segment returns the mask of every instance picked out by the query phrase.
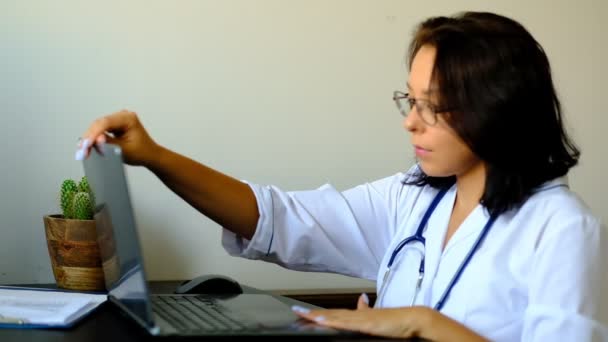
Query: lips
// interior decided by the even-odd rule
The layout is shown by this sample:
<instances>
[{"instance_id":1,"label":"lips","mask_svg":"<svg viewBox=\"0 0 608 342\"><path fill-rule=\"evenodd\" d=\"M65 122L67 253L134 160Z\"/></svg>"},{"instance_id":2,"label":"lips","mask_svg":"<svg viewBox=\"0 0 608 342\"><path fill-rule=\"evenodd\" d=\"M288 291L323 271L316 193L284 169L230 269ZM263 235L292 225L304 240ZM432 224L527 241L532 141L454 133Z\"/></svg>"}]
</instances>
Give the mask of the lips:
<instances>
[{"instance_id":1,"label":"lips","mask_svg":"<svg viewBox=\"0 0 608 342\"><path fill-rule=\"evenodd\" d=\"M417 145L414 145L415 153L417 156L422 157L427 155L432 151Z\"/></svg>"}]
</instances>

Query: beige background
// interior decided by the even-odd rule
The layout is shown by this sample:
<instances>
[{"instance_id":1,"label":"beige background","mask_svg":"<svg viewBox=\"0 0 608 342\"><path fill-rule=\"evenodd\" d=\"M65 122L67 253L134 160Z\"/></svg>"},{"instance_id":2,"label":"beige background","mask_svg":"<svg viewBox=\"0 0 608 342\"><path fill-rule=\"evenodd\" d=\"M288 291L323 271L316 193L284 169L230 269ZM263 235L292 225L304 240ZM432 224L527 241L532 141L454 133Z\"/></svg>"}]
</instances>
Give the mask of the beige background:
<instances>
[{"instance_id":1,"label":"beige background","mask_svg":"<svg viewBox=\"0 0 608 342\"><path fill-rule=\"evenodd\" d=\"M448 15L464 9L493 11L513 17L526 26L547 50L572 134L584 152L580 165L570 174L571 185L604 221L608 216L605 148L607 141L606 95L607 25L600 15L608 12L605 0L408 1L319 0L297 1L192 1L0 1L0 144L0 218L0 283L53 281L43 233L42 215L57 212L57 190L64 177L82 177L82 165L73 159L77 138L94 118L124 108L136 110L154 138L166 146L241 179L281 186L286 190L307 189L329 182L342 189L404 170L413 163L412 151L391 98L392 90L403 89L407 77L403 57L413 26L430 15ZM193 210L145 169L127 169L150 279L183 279L206 273L222 273L259 288L326 288L368 286L370 282L333 275L296 273L273 265L228 257L221 247L219 227Z\"/></svg>"}]
</instances>

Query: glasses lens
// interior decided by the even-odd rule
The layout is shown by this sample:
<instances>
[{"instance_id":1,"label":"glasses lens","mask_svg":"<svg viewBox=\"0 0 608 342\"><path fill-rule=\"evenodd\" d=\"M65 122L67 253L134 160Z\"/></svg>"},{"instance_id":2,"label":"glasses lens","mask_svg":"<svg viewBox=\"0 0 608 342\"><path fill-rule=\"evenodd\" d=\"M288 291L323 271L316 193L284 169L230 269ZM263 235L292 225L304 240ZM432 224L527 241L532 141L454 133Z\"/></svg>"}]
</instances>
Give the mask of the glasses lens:
<instances>
[{"instance_id":1,"label":"glasses lens","mask_svg":"<svg viewBox=\"0 0 608 342\"><path fill-rule=\"evenodd\" d=\"M407 94L397 91L395 91L393 96L393 100L394 100L399 111L401 115L406 116L407 116L408 113L411 107L408 101Z\"/></svg>"},{"instance_id":2,"label":"glasses lens","mask_svg":"<svg viewBox=\"0 0 608 342\"><path fill-rule=\"evenodd\" d=\"M401 115L405 117L415 108L418 116L428 125L432 125L436 124L437 120L437 116L435 108L429 103L425 100L417 100L413 98L410 98L409 93L404 93L399 91L395 91L393 95L393 100L394 100Z\"/></svg>"},{"instance_id":3,"label":"glasses lens","mask_svg":"<svg viewBox=\"0 0 608 342\"><path fill-rule=\"evenodd\" d=\"M434 125L436 122L436 115L433 109L426 103L419 103L417 107L417 110L420 116L424 122L430 125Z\"/></svg>"},{"instance_id":4,"label":"glasses lens","mask_svg":"<svg viewBox=\"0 0 608 342\"><path fill-rule=\"evenodd\" d=\"M402 115L406 116L408 113L410 109L407 99L403 98L399 98L397 102L398 102L398 107Z\"/></svg>"}]
</instances>

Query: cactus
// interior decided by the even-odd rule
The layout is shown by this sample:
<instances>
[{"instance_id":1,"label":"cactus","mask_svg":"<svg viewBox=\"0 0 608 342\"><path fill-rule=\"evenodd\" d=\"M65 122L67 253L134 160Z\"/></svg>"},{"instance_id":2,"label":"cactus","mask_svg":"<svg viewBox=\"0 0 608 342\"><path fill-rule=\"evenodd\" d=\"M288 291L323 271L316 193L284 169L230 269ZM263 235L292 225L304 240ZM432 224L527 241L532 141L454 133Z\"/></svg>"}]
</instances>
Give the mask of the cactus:
<instances>
[{"instance_id":1,"label":"cactus","mask_svg":"<svg viewBox=\"0 0 608 342\"><path fill-rule=\"evenodd\" d=\"M60 194L60 201L61 209L65 218L72 218L72 203L74 194L78 191L78 187L75 181L71 179L65 179L62 184Z\"/></svg>"},{"instance_id":2,"label":"cactus","mask_svg":"<svg viewBox=\"0 0 608 342\"><path fill-rule=\"evenodd\" d=\"M82 177L78 185L78 188L80 192L85 192L89 193L91 191L90 188L88 181L86 177Z\"/></svg>"},{"instance_id":3,"label":"cactus","mask_svg":"<svg viewBox=\"0 0 608 342\"><path fill-rule=\"evenodd\" d=\"M74 180L70 179L64 180L61 186L60 197L60 204L64 219L73 219L88 220L93 219L94 198L87 179L86 176L82 178L78 184Z\"/></svg>"},{"instance_id":4,"label":"cactus","mask_svg":"<svg viewBox=\"0 0 608 342\"><path fill-rule=\"evenodd\" d=\"M85 192L89 194L89 198L91 205L91 210L93 210L95 201L95 198L91 189L87 178L86 177L82 177L78 185L79 191L81 192Z\"/></svg>"},{"instance_id":5,"label":"cactus","mask_svg":"<svg viewBox=\"0 0 608 342\"><path fill-rule=\"evenodd\" d=\"M93 218L93 208L90 199L89 192L79 192L74 195L72 213L75 219L85 220Z\"/></svg>"}]
</instances>

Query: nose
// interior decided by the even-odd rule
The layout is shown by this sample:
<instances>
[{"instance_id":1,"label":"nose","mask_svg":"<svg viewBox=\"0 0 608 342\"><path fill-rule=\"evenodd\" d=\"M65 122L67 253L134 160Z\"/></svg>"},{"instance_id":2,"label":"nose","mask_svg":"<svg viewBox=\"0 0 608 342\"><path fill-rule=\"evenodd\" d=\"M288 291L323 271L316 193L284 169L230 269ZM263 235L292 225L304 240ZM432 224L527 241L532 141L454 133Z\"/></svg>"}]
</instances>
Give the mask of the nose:
<instances>
[{"instance_id":1,"label":"nose","mask_svg":"<svg viewBox=\"0 0 608 342\"><path fill-rule=\"evenodd\" d=\"M407 131L412 132L418 131L422 129L424 126L424 124L420 116L414 106L408 113L408 115L404 118L403 122L403 126Z\"/></svg>"}]
</instances>

